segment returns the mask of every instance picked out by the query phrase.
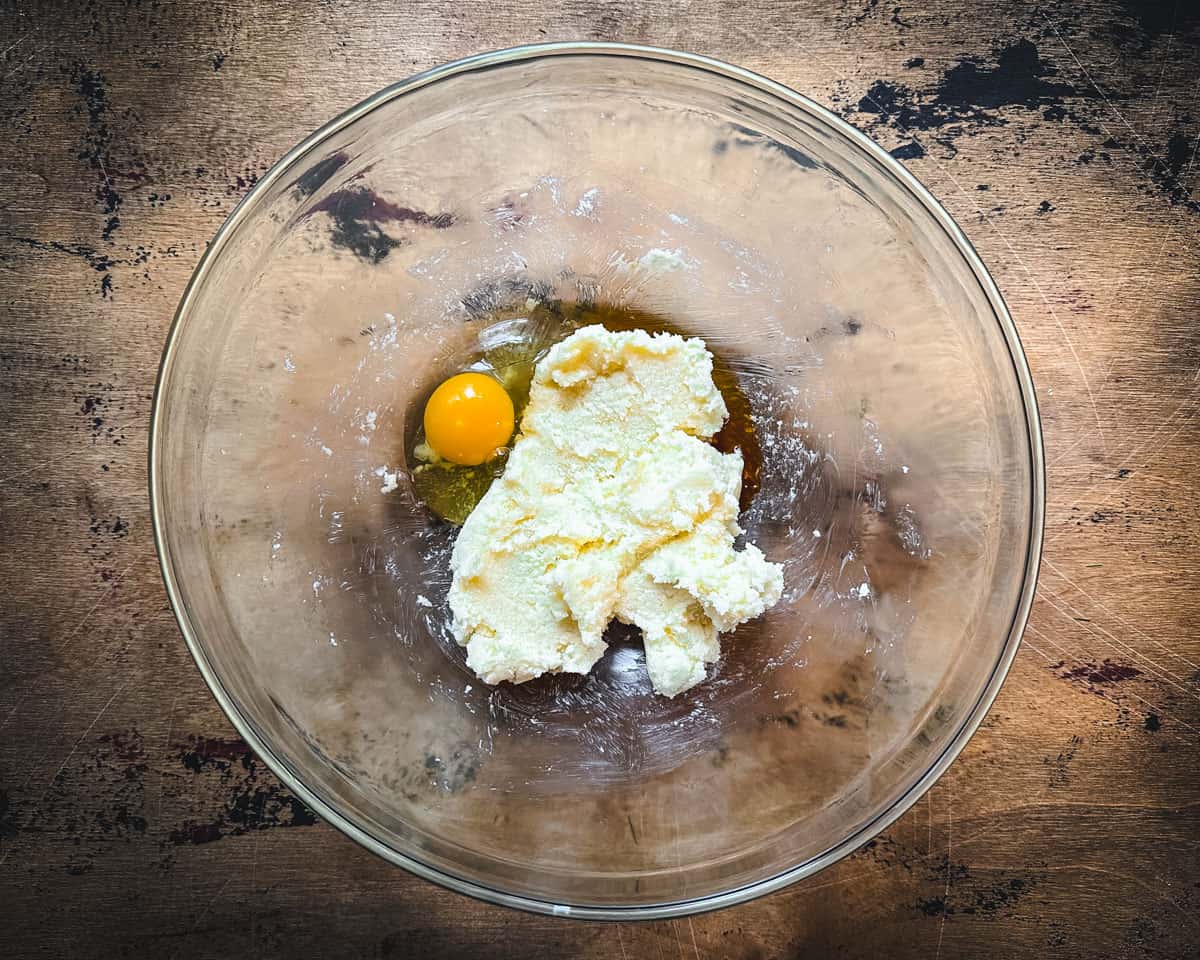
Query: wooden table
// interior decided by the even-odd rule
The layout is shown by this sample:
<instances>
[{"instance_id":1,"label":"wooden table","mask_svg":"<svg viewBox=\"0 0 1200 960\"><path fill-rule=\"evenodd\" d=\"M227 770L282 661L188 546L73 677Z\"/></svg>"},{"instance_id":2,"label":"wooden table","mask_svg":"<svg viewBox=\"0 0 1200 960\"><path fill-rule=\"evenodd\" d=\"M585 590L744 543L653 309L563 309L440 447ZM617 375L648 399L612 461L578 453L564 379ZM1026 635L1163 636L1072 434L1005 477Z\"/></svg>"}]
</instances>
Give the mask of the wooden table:
<instances>
[{"instance_id":1,"label":"wooden table","mask_svg":"<svg viewBox=\"0 0 1200 960\"><path fill-rule=\"evenodd\" d=\"M1200 523L1196 521L1200 392L1200 203L1192 199L1200 124L1200 7L1188 0L1013 3L970 0L600 4L424 0L407 4L146 2L6 5L0 15L0 715L0 955L7 957L805 957L1193 957L1200 938ZM146 505L146 435L153 380L171 313L207 240L259 174L320 122L394 79L473 52L530 41L577 38L626 40L688 49L742 64L801 90L870 132L923 179L964 227L1009 299L1039 388L1050 471L1046 557L1032 622L1014 668L985 724L946 776L883 837L812 880L742 907L688 920L613 926L528 916L454 896L387 865L322 823L286 792L233 734L185 650L159 580Z\"/></svg>"}]
</instances>

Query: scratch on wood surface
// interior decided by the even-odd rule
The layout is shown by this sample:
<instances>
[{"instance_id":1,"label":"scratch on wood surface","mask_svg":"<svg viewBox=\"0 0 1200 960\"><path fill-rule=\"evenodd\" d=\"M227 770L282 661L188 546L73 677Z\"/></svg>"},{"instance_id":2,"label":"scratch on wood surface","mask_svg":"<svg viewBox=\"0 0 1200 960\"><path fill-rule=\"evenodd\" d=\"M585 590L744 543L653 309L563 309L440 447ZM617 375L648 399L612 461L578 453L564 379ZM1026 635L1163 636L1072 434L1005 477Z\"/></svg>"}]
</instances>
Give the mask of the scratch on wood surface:
<instances>
[{"instance_id":1,"label":"scratch on wood surface","mask_svg":"<svg viewBox=\"0 0 1200 960\"><path fill-rule=\"evenodd\" d=\"M165 755L170 746L170 741L176 709L179 703L173 697L168 718L167 731L162 750ZM166 773L165 766L159 770L159 783L160 787L157 807L156 818L161 821L165 793Z\"/></svg>"},{"instance_id":2,"label":"scratch on wood surface","mask_svg":"<svg viewBox=\"0 0 1200 960\"><path fill-rule=\"evenodd\" d=\"M1177 179L1169 167L1149 146L1119 111L1075 54L1057 28L1044 13L1043 20L1054 33L1065 50L1106 105L1129 131L1152 159L1166 182L1172 185L1186 197L1191 198L1191 192L1183 185L1190 173L1200 146L1200 133L1195 139L1187 165ZM1168 243L1180 221L1181 217L1173 217L1164 233L1159 249L1157 259L1161 259ZM1169 57L1164 57L1163 67L1160 72L1159 85L1154 94L1152 120L1156 112L1163 77ZM1140 311L1150 287L1149 281L1142 288L1135 314ZM1118 286L1109 305L1110 310L1122 291ZM1098 126L1103 130L1103 124L1097 119Z\"/></svg>"},{"instance_id":3,"label":"scratch on wood surface","mask_svg":"<svg viewBox=\"0 0 1200 960\"><path fill-rule=\"evenodd\" d=\"M1051 560L1043 559L1044 566L1093 604L1100 610L1139 636L1157 645L1167 654L1179 660L1194 671L1200 670L1200 665L1184 656L1156 638L1150 636L1139 628L1129 623L1100 601L1096 599L1068 577Z\"/></svg>"},{"instance_id":4,"label":"scratch on wood surface","mask_svg":"<svg viewBox=\"0 0 1200 960\"><path fill-rule=\"evenodd\" d=\"M0 78L0 82L7 81L29 65L36 57L40 51L35 50L28 55L20 64L4 73ZM32 31L25 34L15 41L10 44L2 51L0 51L0 57L6 58L9 54L33 35Z\"/></svg>"},{"instance_id":5,"label":"scratch on wood surface","mask_svg":"<svg viewBox=\"0 0 1200 960\"><path fill-rule=\"evenodd\" d=\"M701 955L698 947L694 928L693 919L690 915L687 917L694 953L696 960L700 960Z\"/></svg>"},{"instance_id":6,"label":"scratch on wood surface","mask_svg":"<svg viewBox=\"0 0 1200 960\"><path fill-rule=\"evenodd\" d=\"M1182 191L1184 195L1191 197L1190 193L1173 175L1168 164L1152 150L1145 140L1134 128L1114 104L1073 51L1058 29L1046 14L1042 13L1042 18L1047 27L1053 32L1069 56L1117 119L1134 137L1163 173L1164 179Z\"/></svg>"},{"instance_id":7,"label":"scratch on wood surface","mask_svg":"<svg viewBox=\"0 0 1200 960\"><path fill-rule=\"evenodd\" d=\"M1190 403L1194 402L1200 389L1200 383L1189 391L1188 395L1157 428L1137 446L1120 460L1130 462L1148 446L1156 444L1147 456L1147 460L1141 466L1152 461L1187 424L1196 413L1196 409L1190 410L1175 430L1163 441L1157 443L1159 435L1165 431L1172 420ZM1094 485L1088 492L1095 489Z\"/></svg>"},{"instance_id":8,"label":"scratch on wood surface","mask_svg":"<svg viewBox=\"0 0 1200 960\"><path fill-rule=\"evenodd\" d=\"M1200 149L1200 132L1194 140L1189 160L1180 177L1181 181L1186 181L1190 175L1197 158L1198 152Z\"/></svg>"},{"instance_id":9,"label":"scratch on wood surface","mask_svg":"<svg viewBox=\"0 0 1200 960\"><path fill-rule=\"evenodd\" d=\"M15 41L11 43L0 52L0 57L5 56L18 46L26 41L32 34L31 30L20 37Z\"/></svg>"},{"instance_id":10,"label":"scratch on wood surface","mask_svg":"<svg viewBox=\"0 0 1200 960\"><path fill-rule=\"evenodd\" d=\"M1200 920L1195 912L1187 910L1174 899L1166 894L1161 887L1153 886L1129 874L1090 864L1078 863L1050 865L1045 868L1050 872L1072 870L1109 875L1138 887L1154 897L1165 900L1173 906L1195 925L1200 925Z\"/></svg>"},{"instance_id":11,"label":"scratch on wood surface","mask_svg":"<svg viewBox=\"0 0 1200 960\"><path fill-rule=\"evenodd\" d=\"M1168 672L1151 659L1119 639L1095 622L1085 622L1081 611L1073 607L1046 585L1039 593L1039 598L1044 601L1064 619L1079 626L1088 634L1118 653L1128 655L1139 661L1148 676L1174 687L1200 704L1200 695L1189 689L1179 682L1182 678Z\"/></svg>"},{"instance_id":12,"label":"scratch on wood surface","mask_svg":"<svg viewBox=\"0 0 1200 960\"><path fill-rule=\"evenodd\" d=\"M137 561L132 561L125 568L108 582L92 605L86 610L81 619L62 642L58 649L60 653L66 648L108 596L123 579ZM0 730L3 730L14 717L21 706L26 702L31 691L27 691L19 697L3 723L0 723Z\"/></svg>"},{"instance_id":13,"label":"scratch on wood surface","mask_svg":"<svg viewBox=\"0 0 1200 960\"><path fill-rule=\"evenodd\" d=\"M260 840L262 835L262 831L256 831L254 835L248 895L251 908L250 922L251 942L250 957L257 957L258 923L259 898L256 893L256 879Z\"/></svg>"},{"instance_id":14,"label":"scratch on wood surface","mask_svg":"<svg viewBox=\"0 0 1200 960\"><path fill-rule=\"evenodd\" d=\"M949 911L949 903L953 872L951 865L953 814L953 801L950 783L946 782L947 798L947 821L946 844L946 878L941 916L935 960L940 958L942 948L946 922Z\"/></svg>"},{"instance_id":15,"label":"scratch on wood surface","mask_svg":"<svg viewBox=\"0 0 1200 960\"><path fill-rule=\"evenodd\" d=\"M1162 262L1168 244L1174 235L1176 230L1182 223L1183 217L1173 217L1164 231L1154 262ZM1140 313L1152 289L1152 278L1147 277L1141 285L1136 306L1133 310L1131 315L1136 316ZM1198 133L1187 164L1180 176L1180 180L1186 181L1190 174L1200 148L1200 133ZM1123 287L1119 285L1115 287L1106 312L1111 312L1116 303L1123 293ZM1200 90L1200 80L1196 86Z\"/></svg>"},{"instance_id":16,"label":"scratch on wood surface","mask_svg":"<svg viewBox=\"0 0 1200 960\"><path fill-rule=\"evenodd\" d=\"M71 749L48 782L42 793L30 810L30 820L35 817L58 778L77 751L81 743L92 730L118 697L133 681L129 679L118 688L99 711L91 722L75 741ZM0 859L0 865L4 864L14 847L10 847ZM26 785L32 780L33 772L26 781Z\"/></svg>"},{"instance_id":17,"label":"scratch on wood surface","mask_svg":"<svg viewBox=\"0 0 1200 960\"><path fill-rule=\"evenodd\" d=\"M1052 459L1047 462L1047 470L1052 469L1060 463L1072 452L1088 439L1089 435L1085 430L1067 447L1062 450Z\"/></svg>"},{"instance_id":18,"label":"scratch on wood surface","mask_svg":"<svg viewBox=\"0 0 1200 960\"><path fill-rule=\"evenodd\" d=\"M79 451L70 451L59 456L43 461L4 477L0 479L0 485L5 484L65 460L76 454Z\"/></svg>"},{"instance_id":19,"label":"scratch on wood surface","mask_svg":"<svg viewBox=\"0 0 1200 960\"><path fill-rule=\"evenodd\" d=\"M1024 816L1033 811L1042 810L1060 810L1077 811L1081 813L1098 808L1109 814L1135 815L1147 809L1147 805L1139 802L1119 803L1098 803L1094 800L1082 801L1056 800L1051 802L1044 799L1049 791L1044 791L1031 800L1006 807L1005 811L1008 816ZM964 837L960 836L955 843L961 854L963 848L992 836L1003 823L992 823L986 827ZM1197 804L1186 804L1182 807L1173 805L1152 806L1148 808L1163 813L1178 813Z\"/></svg>"},{"instance_id":20,"label":"scratch on wood surface","mask_svg":"<svg viewBox=\"0 0 1200 960\"><path fill-rule=\"evenodd\" d=\"M620 924L618 923L615 928L621 953L623 960L628 960L628 956L623 941L623 937Z\"/></svg>"},{"instance_id":21,"label":"scratch on wood surface","mask_svg":"<svg viewBox=\"0 0 1200 960\"><path fill-rule=\"evenodd\" d=\"M1194 733L1200 734L1199 730L1171 713L1130 691L1124 690L1122 695L1130 697L1148 707L1156 713L1171 720L1186 729ZM1077 659L1072 653L1056 643L1043 633L1031 626L1026 626L1026 634L1030 634L1053 647L1066 657L1072 659ZM1041 650L1027 640L1024 643L1052 664L1056 662Z\"/></svg>"},{"instance_id":22,"label":"scratch on wood surface","mask_svg":"<svg viewBox=\"0 0 1200 960\"><path fill-rule=\"evenodd\" d=\"M1195 491L1195 484L1186 482L1168 477L1158 473L1154 473L1144 468L1140 468L1135 471L1140 479L1148 480L1160 485L1180 488L1189 495Z\"/></svg>"},{"instance_id":23,"label":"scratch on wood surface","mask_svg":"<svg viewBox=\"0 0 1200 960\"><path fill-rule=\"evenodd\" d=\"M1139 442L1135 440L1129 445L1133 448L1128 452L1111 457L1112 462L1136 471L1144 469L1174 438L1187 424L1198 410L1193 408L1175 430L1167 438L1157 445L1147 459L1142 463L1130 466L1137 455L1149 445L1156 442L1159 435L1167 429L1171 421L1186 407L1195 401L1200 390L1199 382L1167 417L1146 437ZM1089 486L1071 502L1063 514L1069 515L1072 510L1087 499L1092 493L1108 482L1109 477ZM1066 528L1045 539L1044 547L1048 547L1062 538L1070 528Z\"/></svg>"},{"instance_id":24,"label":"scratch on wood surface","mask_svg":"<svg viewBox=\"0 0 1200 960\"><path fill-rule=\"evenodd\" d=\"M873 879L887 873L887 869L882 866L876 869L867 870L849 876L823 882L809 881L802 881L795 889L796 896L805 897L820 890L837 887L863 880Z\"/></svg>"},{"instance_id":25,"label":"scratch on wood surface","mask_svg":"<svg viewBox=\"0 0 1200 960\"><path fill-rule=\"evenodd\" d=\"M1175 40L1175 33L1168 35L1166 54L1164 54L1157 84L1151 99L1151 108L1149 121L1152 125L1157 117L1161 101L1161 94L1167 67L1171 62L1171 50Z\"/></svg>"},{"instance_id":26,"label":"scratch on wood surface","mask_svg":"<svg viewBox=\"0 0 1200 960\"><path fill-rule=\"evenodd\" d=\"M932 789L926 795L926 801L928 820L928 830L926 855L931 857L932 853L933 816L932 803Z\"/></svg>"},{"instance_id":27,"label":"scratch on wood surface","mask_svg":"<svg viewBox=\"0 0 1200 960\"><path fill-rule=\"evenodd\" d=\"M669 922L673 933L675 937L680 958L684 956L684 949L681 937L678 928L677 920L671 919Z\"/></svg>"},{"instance_id":28,"label":"scratch on wood surface","mask_svg":"<svg viewBox=\"0 0 1200 960\"><path fill-rule=\"evenodd\" d=\"M217 892L211 899L202 911L197 916L192 926L193 930L197 929L202 921L207 916L214 906L221 898L233 879L232 876L225 880ZM178 952L172 955L172 959Z\"/></svg>"},{"instance_id":29,"label":"scratch on wood surface","mask_svg":"<svg viewBox=\"0 0 1200 960\"><path fill-rule=\"evenodd\" d=\"M50 780L38 801L38 807L44 801L47 794L70 760L75 754L83 740L92 730L122 692L132 683L132 678L121 685L112 695L77 739L71 749Z\"/></svg>"}]
</instances>

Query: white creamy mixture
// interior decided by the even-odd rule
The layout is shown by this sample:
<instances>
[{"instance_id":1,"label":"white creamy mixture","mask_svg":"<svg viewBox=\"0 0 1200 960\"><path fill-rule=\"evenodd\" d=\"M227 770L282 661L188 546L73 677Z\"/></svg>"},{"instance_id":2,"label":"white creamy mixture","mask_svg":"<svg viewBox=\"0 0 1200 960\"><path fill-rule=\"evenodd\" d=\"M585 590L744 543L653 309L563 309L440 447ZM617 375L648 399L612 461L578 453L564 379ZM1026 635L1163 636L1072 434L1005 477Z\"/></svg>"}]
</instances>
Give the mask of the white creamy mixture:
<instances>
[{"instance_id":1,"label":"white creamy mixture","mask_svg":"<svg viewBox=\"0 0 1200 960\"><path fill-rule=\"evenodd\" d=\"M723 454L708 443L727 418L726 406L712 379L712 358L702 340L588 326L554 346L537 366L520 432L504 471L465 522L453 550L450 600L456 639L468 649L467 663L486 683L520 682L558 671L586 673L605 652L602 634L613 617L642 628L649 674L656 692L672 697L703 680L706 666L719 658L719 634L759 615L780 599L783 582L781 565L770 563L754 545L734 550L743 463L740 453Z\"/></svg>"}]
</instances>

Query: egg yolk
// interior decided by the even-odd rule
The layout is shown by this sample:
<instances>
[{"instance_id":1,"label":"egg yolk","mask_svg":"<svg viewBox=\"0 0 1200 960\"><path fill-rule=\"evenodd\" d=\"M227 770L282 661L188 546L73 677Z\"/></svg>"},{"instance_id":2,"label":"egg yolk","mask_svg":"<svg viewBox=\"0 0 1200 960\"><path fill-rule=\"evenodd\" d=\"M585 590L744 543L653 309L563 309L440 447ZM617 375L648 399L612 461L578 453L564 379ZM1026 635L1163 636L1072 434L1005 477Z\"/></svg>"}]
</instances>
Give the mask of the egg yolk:
<instances>
[{"instance_id":1,"label":"egg yolk","mask_svg":"<svg viewBox=\"0 0 1200 960\"><path fill-rule=\"evenodd\" d=\"M423 421L427 443L439 457L459 465L479 465L492 458L498 449L504 447L512 436L515 420L513 402L504 387L492 377L478 373L463 373L451 377L438 386L426 404Z\"/></svg>"}]
</instances>

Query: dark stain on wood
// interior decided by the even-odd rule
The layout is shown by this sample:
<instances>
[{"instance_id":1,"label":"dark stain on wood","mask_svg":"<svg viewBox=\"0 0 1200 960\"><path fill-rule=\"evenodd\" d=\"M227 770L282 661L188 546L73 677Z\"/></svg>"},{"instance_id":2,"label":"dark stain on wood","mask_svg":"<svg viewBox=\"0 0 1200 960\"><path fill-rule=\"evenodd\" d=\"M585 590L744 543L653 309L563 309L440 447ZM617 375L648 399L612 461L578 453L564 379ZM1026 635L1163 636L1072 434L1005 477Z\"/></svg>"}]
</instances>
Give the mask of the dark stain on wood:
<instances>
[{"instance_id":1,"label":"dark stain on wood","mask_svg":"<svg viewBox=\"0 0 1200 960\"><path fill-rule=\"evenodd\" d=\"M1106 659L1101 662L1084 663L1061 671L1060 676L1064 679L1096 685L1116 684L1142 676L1142 671L1130 665L1117 663Z\"/></svg>"},{"instance_id":2,"label":"dark stain on wood","mask_svg":"<svg viewBox=\"0 0 1200 960\"><path fill-rule=\"evenodd\" d=\"M326 184L349 159L348 155L343 152L336 152L324 158L306 170L293 182L293 186L298 196L302 198L310 196Z\"/></svg>"},{"instance_id":3,"label":"dark stain on wood","mask_svg":"<svg viewBox=\"0 0 1200 960\"><path fill-rule=\"evenodd\" d=\"M396 204L381 197L371 189L361 186L352 186L334 192L313 206L311 213L326 212L332 220L330 239L334 246L348 250L357 256L373 263L379 263L394 249L405 242L403 238L387 234L379 224L393 223L442 229L452 226L456 219L452 213L433 214Z\"/></svg>"},{"instance_id":4,"label":"dark stain on wood","mask_svg":"<svg viewBox=\"0 0 1200 960\"><path fill-rule=\"evenodd\" d=\"M177 754L180 765L194 776L208 781L219 788L208 790L215 802L204 818L186 821L170 833L170 842L177 844L201 844L247 833L281 827L314 826L318 821L314 813L269 775L260 771L260 763L241 739L207 738L192 737Z\"/></svg>"},{"instance_id":5,"label":"dark stain on wood","mask_svg":"<svg viewBox=\"0 0 1200 960\"><path fill-rule=\"evenodd\" d=\"M1030 110L1045 107L1065 111L1065 98L1090 99L1087 92L1058 78L1058 70L1042 59L1033 41L1023 38L996 48L988 58L966 56L945 71L931 88L916 90L904 84L882 79L876 80L857 103L858 113L879 115L883 121L898 125L902 130L939 131L947 127L986 126L1006 123L999 110L1016 107Z\"/></svg>"}]
</instances>

